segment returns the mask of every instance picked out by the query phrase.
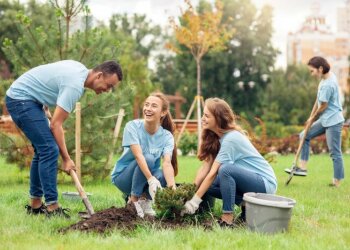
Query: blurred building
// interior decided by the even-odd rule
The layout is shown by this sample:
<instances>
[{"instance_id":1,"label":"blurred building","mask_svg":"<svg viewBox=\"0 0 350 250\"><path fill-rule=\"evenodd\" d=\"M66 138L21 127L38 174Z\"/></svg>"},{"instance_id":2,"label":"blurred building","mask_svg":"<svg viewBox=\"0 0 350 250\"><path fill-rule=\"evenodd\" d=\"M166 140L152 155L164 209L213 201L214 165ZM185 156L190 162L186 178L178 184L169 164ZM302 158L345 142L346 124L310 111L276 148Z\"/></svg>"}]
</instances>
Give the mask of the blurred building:
<instances>
[{"instance_id":1,"label":"blurred building","mask_svg":"<svg viewBox=\"0 0 350 250\"><path fill-rule=\"evenodd\" d=\"M342 30L335 33L331 31L331 29L326 23L325 16L320 14L320 7L318 3L312 4L311 15L307 17L301 27L297 32L288 34L287 43L287 64L306 64L309 59L314 56L321 56L327 59L331 66L331 69L337 76L342 93L349 93L349 88L347 82L349 71L350 39L350 18L349 11L341 12L345 15L338 16L338 20L342 18L347 20L345 21L338 21L338 23L347 24L347 25L342 26ZM350 0L348 0L346 8L350 8ZM347 28L349 32L343 31Z\"/></svg>"},{"instance_id":2,"label":"blurred building","mask_svg":"<svg viewBox=\"0 0 350 250\"><path fill-rule=\"evenodd\" d=\"M337 28L338 32L345 32L350 33L350 0L347 0L345 4L345 6L337 8Z\"/></svg>"}]
</instances>

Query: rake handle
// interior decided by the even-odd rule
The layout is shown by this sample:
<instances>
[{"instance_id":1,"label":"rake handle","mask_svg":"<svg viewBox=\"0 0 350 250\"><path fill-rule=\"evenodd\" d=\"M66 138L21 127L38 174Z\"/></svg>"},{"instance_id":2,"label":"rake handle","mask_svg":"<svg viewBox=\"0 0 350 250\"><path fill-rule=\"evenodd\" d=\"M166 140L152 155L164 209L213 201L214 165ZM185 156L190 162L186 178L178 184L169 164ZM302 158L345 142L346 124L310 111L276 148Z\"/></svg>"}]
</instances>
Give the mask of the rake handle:
<instances>
[{"instance_id":1,"label":"rake handle","mask_svg":"<svg viewBox=\"0 0 350 250\"><path fill-rule=\"evenodd\" d=\"M295 155L294 161L294 165L297 165L298 159L300 155L302 147L305 141L306 136L309 131L310 127L311 127L312 123L308 123L305 127L304 129L304 133L302 138L299 144L297 151Z\"/></svg>"},{"instance_id":2,"label":"rake handle","mask_svg":"<svg viewBox=\"0 0 350 250\"><path fill-rule=\"evenodd\" d=\"M294 166L297 166L298 159L301 152L302 147L305 141L306 136L309 131L310 127L311 127L312 123L308 123L305 127L304 129L304 133L302 138L299 144L297 151L295 155L294 161L292 166L291 171L287 180L285 183L286 187L289 184L292 179L294 175Z\"/></svg>"}]
</instances>

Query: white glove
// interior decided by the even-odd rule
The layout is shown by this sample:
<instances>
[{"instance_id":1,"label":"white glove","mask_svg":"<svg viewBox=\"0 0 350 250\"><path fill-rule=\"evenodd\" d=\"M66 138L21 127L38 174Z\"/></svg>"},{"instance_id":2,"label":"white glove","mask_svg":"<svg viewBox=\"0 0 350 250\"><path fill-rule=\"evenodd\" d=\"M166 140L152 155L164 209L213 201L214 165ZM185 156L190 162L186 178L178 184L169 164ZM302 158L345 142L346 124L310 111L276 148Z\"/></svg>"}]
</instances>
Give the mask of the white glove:
<instances>
[{"instance_id":1,"label":"white glove","mask_svg":"<svg viewBox=\"0 0 350 250\"><path fill-rule=\"evenodd\" d=\"M137 216L141 217L139 218L144 218L144 212L142 208L140 203L137 201L132 203L134 204L137 214Z\"/></svg>"},{"instance_id":2,"label":"white glove","mask_svg":"<svg viewBox=\"0 0 350 250\"><path fill-rule=\"evenodd\" d=\"M148 182L149 188L148 190L150 195L152 199L153 200L154 200L156 192L158 188L161 189L162 189L162 187L159 181L153 176L152 176L147 180Z\"/></svg>"},{"instance_id":3,"label":"white glove","mask_svg":"<svg viewBox=\"0 0 350 250\"><path fill-rule=\"evenodd\" d=\"M199 205L202 201L202 199L195 194L192 199L186 202L184 206L184 208L181 212L181 216L183 216L185 214L194 214L197 209L198 209Z\"/></svg>"}]
</instances>

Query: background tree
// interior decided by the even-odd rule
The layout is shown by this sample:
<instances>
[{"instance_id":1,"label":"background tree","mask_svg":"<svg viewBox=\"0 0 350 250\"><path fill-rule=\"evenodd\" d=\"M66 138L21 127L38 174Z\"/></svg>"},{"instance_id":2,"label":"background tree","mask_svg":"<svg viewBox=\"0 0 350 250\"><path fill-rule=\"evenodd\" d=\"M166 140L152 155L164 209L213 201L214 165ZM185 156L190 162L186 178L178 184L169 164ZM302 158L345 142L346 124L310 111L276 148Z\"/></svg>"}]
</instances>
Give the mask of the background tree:
<instances>
[{"instance_id":1,"label":"background tree","mask_svg":"<svg viewBox=\"0 0 350 250\"><path fill-rule=\"evenodd\" d=\"M266 122L268 129L266 130L274 130L270 127L279 125L279 126L292 125L300 125L305 123L311 112L314 103L316 99L318 81L311 76L306 65L288 65L286 72L279 70L271 74L271 79L263 97L263 114L262 119Z\"/></svg>"},{"instance_id":2,"label":"background tree","mask_svg":"<svg viewBox=\"0 0 350 250\"><path fill-rule=\"evenodd\" d=\"M86 90L80 101L82 106L82 174L91 176L95 178L108 176L112 166L106 166L107 156L111 150L117 150L110 146L113 138L113 132L119 108L123 107L128 115L123 119L126 121L132 118L132 108L128 105L139 91L143 93L145 88L148 92L150 84L149 75L147 68L147 58L140 53L133 53L138 46L132 35L114 33L108 28L102 25L92 27L90 12L86 4L68 21L72 22L67 25L65 13L62 9L66 7L46 4L37 4L38 9L46 10L49 16L42 15L43 21L39 26L33 21L39 17L36 12L29 11L27 5L22 7L23 11L17 13L16 26L19 32L18 38L13 40L9 38L3 40L3 50L5 55L13 65L13 74L16 78L25 71L38 65L63 59L72 59L82 62L89 68L93 68L97 63L113 59L118 60L122 66L125 77L121 86L118 90L108 94L99 95L98 99L92 91ZM74 111L64 125L66 133L68 151L72 156L75 152L74 133L75 112ZM76 23L68 36L69 42L66 42L66 27L72 23ZM23 162L16 162L20 165L24 165ZM68 1L70 7L73 1ZM82 1L77 1L75 7Z\"/></svg>"},{"instance_id":3,"label":"background tree","mask_svg":"<svg viewBox=\"0 0 350 250\"><path fill-rule=\"evenodd\" d=\"M248 118L262 115L262 99L265 89L269 82L269 77L274 68L275 59L277 55L278 51L274 49L271 42L273 31L272 25L273 9L269 6L264 6L259 12L250 0L223 0L221 25L225 26L229 30L235 29L234 36L225 42L225 49L221 51L209 52L202 60L202 93L204 97L215 96L223 98L233 107L234 111L241 114L245 113ZM196 65L193 61L190 55L183 53L158 58L158 69L154 78L163 85L163 88L172 90L176 88L188 99L192 99L192 94L195 90L195 71ZM212 7L207 1L201 0L197 8L198 13ZM237 84L240 82L244 83L241 87ZM249 81L255 85L248 85Z\"/></svg>"},{"instance_id":4,"label":"background tree","mask_svg":"<svg viewBox=\"0 0 350 250\"><path fill-rule=\"evenodd\" d=\"M21 32L16 21L15 21L19 11L23 13L24 10L31 19L32 25L37 27L42 25L46 23L46 20L50 20L54 15L54 11L45 4L39 4L34 0L29 0L25 6L19 3L19 1L4 0L0 2L0 18L1 22L0 29L0 62L1 60L0 68L0 72L2 66L5 71L8 67L11 72L13 69L14 64L11 64L11 58L7 58L1 46L6 38L15 41L21 36ZM9 77L8 73L6 76Z\"/></svg>"},{"instance_id":5,"label":"background tree","mask_svg":"<svg viewBox=\"0 0 350 250\"><path fill-rule=\"evenodd\" d=\"M196 62L197 76L197 95L195 99L197 103L198 139L198 145L200 144L201 122L200 120L201 116L202 87L201 82L201 61L204 55L210 50L214 51L223 50L225 41L231 36L232 32L227 32L224 26L221 25L221 22L223 7L220 1L216 1L215 5L216 9L214 10L210 10L204 9L202 13L199 13L194 9L189 0L185 0L188 8L184 11L179 19L180 24L177 24L174 19L170 19L170 24L173 29L176 40L178 44L167 43L168 48L177 53L183 53L183 49L177 45L180 44L184 46L189 50Z\"/></svg>"},{"instance_id":6,"label":"background tree","mask_svg":"<svg viewBox=\"0 0 350 250\"><path fill-rule=\"evenodd\" d=\"M154 25L147 19L145 15L140 15L136 14L132 15L122 14L116 14L111 17L109 26L112 37L117 40L122 42L122 46L123 48L127 47L129 54L133 60L129 61L128 64L129 71L133 80L133 84L136 90L135 90L133 98L131 101L133 104L133 118L142 117L142 103L149 93L160 86L154 85L151 81L149 71L147 68L147 62L151 56L151 52L159 47L162 38L160 26Z\"/></svg>"}]
</instances>

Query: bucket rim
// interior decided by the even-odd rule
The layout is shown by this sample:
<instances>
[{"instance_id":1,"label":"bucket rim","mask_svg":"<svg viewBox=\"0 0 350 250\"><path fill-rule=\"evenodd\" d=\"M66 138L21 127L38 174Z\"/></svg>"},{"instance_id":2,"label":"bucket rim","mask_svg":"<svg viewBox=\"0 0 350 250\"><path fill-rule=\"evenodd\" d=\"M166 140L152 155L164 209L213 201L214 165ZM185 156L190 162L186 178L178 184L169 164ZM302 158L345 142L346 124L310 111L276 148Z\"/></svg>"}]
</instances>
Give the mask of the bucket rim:
<instances>
[{"instance_id":1,"label":"bucket rim","mask_svg":"<svg viewBox=\"0 0 350 250\"><path fill-rule=\"evenodd\" d=\"M79 192L65 191L63 193L62 191L62 196L63 196L76 197L74 196L80 197ZM86 192L84 193L88 196L91 196L92 194L93 193Z\"/></svg>"},{"instance_id":2,"label":"bucket rim","mask_svg":"<svg viewBox=\"0 0 350 250\"><path fill-rule=\"evenodd\" d=\"M266 206L276 207L283 208L292 208L295 206L296 202L296 200L286 197L270 194L263 193L247 192L249 193L245 193L243 197L243 200L251 203ZM254 197L254 196L258 195L271 196L284 199L284 201L276 201L266 200Z\"/></svg>"}]
</instances>

